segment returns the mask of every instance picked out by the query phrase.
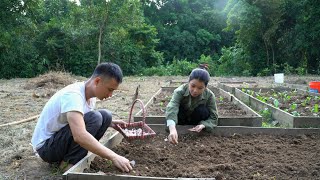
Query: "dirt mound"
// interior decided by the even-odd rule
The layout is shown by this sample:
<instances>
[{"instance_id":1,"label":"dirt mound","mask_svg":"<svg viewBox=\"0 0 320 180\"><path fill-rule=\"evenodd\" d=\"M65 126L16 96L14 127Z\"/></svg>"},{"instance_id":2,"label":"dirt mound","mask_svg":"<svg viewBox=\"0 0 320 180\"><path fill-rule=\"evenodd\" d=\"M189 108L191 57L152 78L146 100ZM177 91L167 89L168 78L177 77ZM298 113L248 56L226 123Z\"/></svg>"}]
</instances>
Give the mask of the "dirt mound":
<instances>
[{"instance_id":1,"label":"dirt mound","mask_svg":"<svg viewBox=\"0 0 320 180\"><path fill-rule=\"evenodd\" d=\"M55 72L51 71L47 73L31 79L27 82L24 88L25 89L29 90L32 89L44 88L45 89L59 89L65 86L77 81L71 74L64 72Z\"/></svg>"}]
</instances>

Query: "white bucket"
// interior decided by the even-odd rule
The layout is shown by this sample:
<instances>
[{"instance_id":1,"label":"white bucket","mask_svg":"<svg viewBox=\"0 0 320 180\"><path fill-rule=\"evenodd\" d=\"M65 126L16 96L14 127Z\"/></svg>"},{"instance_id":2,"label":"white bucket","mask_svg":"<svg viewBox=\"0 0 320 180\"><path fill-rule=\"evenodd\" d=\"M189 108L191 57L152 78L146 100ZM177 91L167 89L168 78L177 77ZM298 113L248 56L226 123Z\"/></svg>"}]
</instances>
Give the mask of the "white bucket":
<instances>
[{"instance_id":1,"label":"white bucket","mask_svg":"<svg viewBox=\"0 0 320 180\"><path fill-rule=\"evenodd\" d=\"M284 81L284 73L276 73L278 74L274 74L275 83L283 83Z\"/></svg>"}]
</instances>

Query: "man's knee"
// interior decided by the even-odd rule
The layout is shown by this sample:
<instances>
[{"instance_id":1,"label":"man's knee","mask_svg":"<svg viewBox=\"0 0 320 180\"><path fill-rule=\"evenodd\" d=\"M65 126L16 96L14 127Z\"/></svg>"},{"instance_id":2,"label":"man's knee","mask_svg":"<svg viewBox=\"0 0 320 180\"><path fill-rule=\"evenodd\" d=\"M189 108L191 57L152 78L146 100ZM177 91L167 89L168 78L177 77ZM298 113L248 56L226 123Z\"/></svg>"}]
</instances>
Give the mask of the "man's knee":
<instances>
[{"instance_id":1,"label":"man's knee","mask_svg":"<svg viewBox=\"0 0 320 180\"><path fill-rule=\"evenodd\" d=\"M101 113L103 122L107 124L108 127L111 123L112 119L112 113L109 111L105 109L99 109L98 111Z\"/></svg>"},{"instance_id":2,"label":"man's knee","mask_svg":"<svg viewBox=\"0 0 320 180\"><path fill-rule=\"evenodd\" d=\"M100 128L102 124L103 120L103 118L102 114L98 111L91 111L87 113L86 113L84 117L85 122L87 127L91 127L97 129L95 128Z\"/></svg>"}]
</instances>

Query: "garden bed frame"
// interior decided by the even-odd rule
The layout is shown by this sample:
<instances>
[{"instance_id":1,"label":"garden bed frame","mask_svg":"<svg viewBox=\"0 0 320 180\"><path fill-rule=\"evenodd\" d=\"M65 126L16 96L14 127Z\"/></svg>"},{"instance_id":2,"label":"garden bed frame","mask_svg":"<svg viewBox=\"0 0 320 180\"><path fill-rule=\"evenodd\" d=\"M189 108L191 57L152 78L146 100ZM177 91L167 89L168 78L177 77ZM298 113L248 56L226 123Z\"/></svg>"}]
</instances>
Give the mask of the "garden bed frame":
<instances>
[{"instance_id":1,"label":"garden bed frame","mask_svg":"<svg viewBox=\"0 0 320 180\"><path fill-rule=\"evenodd\" d=\"M262 116L257 113L230 93L223 90L219 88L217 88L220 92L221 96L222 96L240 108L248 114L250 114L254 116L252 117L219 117L218 120L218 126L244 126L261 127L262 123ZM172 92L178 87L162 87L157 91L145 105L145 109L147 110L148 108L153 102L157 95L159 95L161 92L166 91ZM149 116L147 115L145 120L147 124L165 124L165 116ZM142 111L139 111L134 117L134 121L142 121L142 114L141 116Z\"/></svg>"},{"instance_id":2,"label":"garden bed frame","mask_svg":"<svg viewBox=\"0 0 320 180\"><path fill-rule=\"evenodd\" d=\"M268 108L270 111L273 119L277 120L279 123L287 127L293 128L308 127L320 127L320 117L304 116L294 116L291 114L273 106L261 101L254 97L248 94L243 92L239 89L235 87L235 94L234 92L235 97L236 97L249 106L258 111L265 110L263 109ZM259 89L248 88L248 89L252 90L256 91L255 90ZM286 88L280 88L283 90L289 90ZM304 91L301 92L305 93ZM267 89L262 89L265 90ZM275 89L278 90L280 89Z\"/></svg>"},{"instance_id":3,"label":"garden bed frame","mask_svg":"<svg viewBox=\"0 0 320 180\"><path fill-rule=\"evenodd\" d=\"M90 168L90 164L97 155L90 153L76 164L73 167L63 174L63 180L88 180L86 179L94 180L170 180L174 179L207 180L213 180L216 178L173 178L151 177L140 176L122 175L108 175L96 173L83 173L84 169ZM241 134L245 135L252 134L257 134L280 135L287 135L296 136L305 135L320 134L320 129L313 128L315 129L296 128L292 129L280 128L243 127L227 126L222 126L218 127L215 127L212 133L219 136L231 136L237 134ZM106 142L105 146L111 149L119 144L123 139L123 137L120 133L116 132ZM165 125L149 125L157 134L160 132L165 133ZM182 134L191 133L187 130L193 126L182 126L178 125L177 128L179 134Z\"/></svg>"}]
</instances>

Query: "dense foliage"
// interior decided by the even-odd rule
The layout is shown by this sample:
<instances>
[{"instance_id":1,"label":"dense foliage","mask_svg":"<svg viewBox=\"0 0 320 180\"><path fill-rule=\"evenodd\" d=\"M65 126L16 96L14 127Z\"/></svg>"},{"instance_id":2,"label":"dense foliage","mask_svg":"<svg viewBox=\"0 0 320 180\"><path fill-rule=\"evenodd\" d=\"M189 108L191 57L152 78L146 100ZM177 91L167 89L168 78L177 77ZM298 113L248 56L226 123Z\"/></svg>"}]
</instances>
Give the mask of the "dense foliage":
<instances>
[{"instance_id":1,"label":"dense foliage","mask_svg":"<svg viewBox=\"0 0 320 180\"><path fill-rule=\"evenodd\" d=\"M78 2L66 0L32 0L28 1L12 0L2 0L0 6L0 78L27 77L32 77L50 70L68 71L78 75L89 76L96 65L100 62L111 61L119 64L126 75L188 75L192 69L203 63L208 64L211 76L226 75L242 75L246 76L257 75L270 75L281 71L287 74L320 74L319 52L320 40L320 11L315 0L272 0L268 1L260 0L116 0L99 0L95 1L85 0Z\"/></svg>"}]
</instances>

